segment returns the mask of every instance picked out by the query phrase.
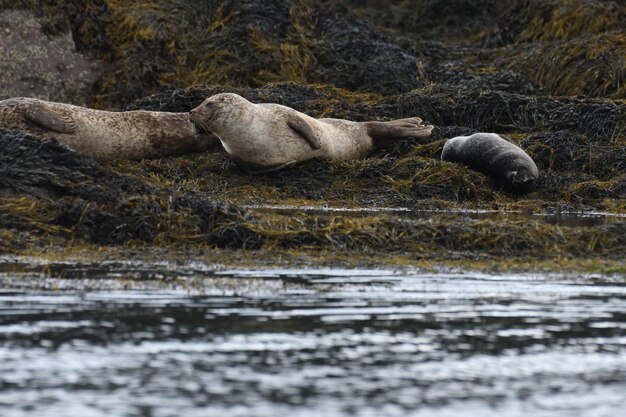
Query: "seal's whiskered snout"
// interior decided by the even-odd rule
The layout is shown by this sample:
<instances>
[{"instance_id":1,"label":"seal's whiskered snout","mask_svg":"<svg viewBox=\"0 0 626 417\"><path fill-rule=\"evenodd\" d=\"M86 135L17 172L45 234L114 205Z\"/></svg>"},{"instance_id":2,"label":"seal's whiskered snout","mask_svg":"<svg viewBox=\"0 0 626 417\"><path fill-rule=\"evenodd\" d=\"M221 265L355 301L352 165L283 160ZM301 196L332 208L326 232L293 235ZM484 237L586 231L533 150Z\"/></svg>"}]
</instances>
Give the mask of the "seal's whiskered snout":
<instances>
[{"instance_id":1,"label":"seal's whiskered snout","mask_svg":"<svg viewBox=\"0 0 626 417\"><path fill-rule=\"evenodd\" d=\"M203 112L201 106L199 106L195 108L191 110L190 110L188 115L189 119L193 124L197 124L202 120L203 116Z\"/></svg>"},{"instance_id":2,"label":"seal's whiskered snout","mask_svg":"<svg viewBox=\"0 0 626 417\"><path fill-rule=\"evenodd\" d=\"M194 134L201 134L201 128L199 126L194 123L190 121L191 127L192 125L192 130Z\"/></svg>"},{"instance_id":3,"label":"seal's whiskered snout","mask_svg":"<svg viewBox=\"0 0 626 417\"><path fill-rule=\"evenodd\" d=\"M208 126L210 118L208 112L204 111L204 107L201 103L201 105L189 111L188 118L193 127L194 132L197 134L213 134L212 130Z\"/></svg>"}]
</instances>

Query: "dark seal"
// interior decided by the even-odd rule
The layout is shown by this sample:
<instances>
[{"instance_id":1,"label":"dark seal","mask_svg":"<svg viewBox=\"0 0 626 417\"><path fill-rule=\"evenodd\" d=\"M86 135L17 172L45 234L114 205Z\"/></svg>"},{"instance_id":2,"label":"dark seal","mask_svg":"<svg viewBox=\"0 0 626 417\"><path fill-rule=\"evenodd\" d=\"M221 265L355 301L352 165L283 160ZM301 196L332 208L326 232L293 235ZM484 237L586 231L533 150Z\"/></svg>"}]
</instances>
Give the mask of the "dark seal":
<instances>
[{"instance_id":1,"label":"dark seal","mask_svg":"<svg viewBox=\"0 0 626 417\"><path fill-rule=\"evenodd\" d=\"M445 143L441 157L445 161L456 162L464 164L470 168L488 175L497 183L503 185L505 189L520 193L525 193L533 190L539 177L539 172L536 165L529 155L516 145L495 133L478 133L468 136L461 136L450 139Z\"/></svg>"}]
</instances>

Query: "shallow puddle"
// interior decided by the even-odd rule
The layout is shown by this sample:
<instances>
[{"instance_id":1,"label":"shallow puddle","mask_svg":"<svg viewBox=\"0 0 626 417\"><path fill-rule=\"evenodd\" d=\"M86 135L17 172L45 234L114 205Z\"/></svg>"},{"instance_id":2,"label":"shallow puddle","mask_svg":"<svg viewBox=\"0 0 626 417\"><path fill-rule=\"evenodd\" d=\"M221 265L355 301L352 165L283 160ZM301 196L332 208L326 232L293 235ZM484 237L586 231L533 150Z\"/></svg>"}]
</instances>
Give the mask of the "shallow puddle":
<instances>
[{"instance_id":1,"label":"shallow puddle","mask_svg":"<svg viewBox=\"0 0 626 417\"><path fill-rule=\"evenodd\" d=\"M386 216L416 219L431 219L449 216L456 217L462 215L467 218L480 220L485 219L497 221L502 219L509 220L540 220L552 225L574 227L590 227L621 222L626 222L626 214L597 211L577 212L531 213L509 211L483 210L422 210L403 208L381 207L377 208L365 207L348 208L344 207L310 206L267 205L265 206L257 205L255 206L244 206L249 210L263 212L273 212L285 214L292 214L303 213L322 215L337 215L349 217Z\"/></svg>"},{"instance_id":2,"label":"shallow puddle","mask_svg":"<svg viewBox=\"0 0 626 417\"><path fill-rule=\"evenodd\" d=\"M626 407L626 280L622 277L541 275L433 274L372 270L216 270L206 265L108 263L97 266L65 264L26 264L4 261L0 276L0 415L5 416L324 416L618 416Z\"/></svg>"}]
</instances>

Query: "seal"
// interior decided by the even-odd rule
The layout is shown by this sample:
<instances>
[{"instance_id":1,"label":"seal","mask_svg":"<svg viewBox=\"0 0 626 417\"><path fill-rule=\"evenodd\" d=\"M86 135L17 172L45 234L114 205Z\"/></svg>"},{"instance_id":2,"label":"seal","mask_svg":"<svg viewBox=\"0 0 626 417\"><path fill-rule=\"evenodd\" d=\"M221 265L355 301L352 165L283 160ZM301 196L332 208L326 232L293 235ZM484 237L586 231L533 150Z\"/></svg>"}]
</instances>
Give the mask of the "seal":
<instances>
[{"instance_id":1,"label":"seal","mask_svg":"<svg viewBox=\"0 0 626 417\"><path fill-rule=\"evenodd\" d=\"M205 130L215 133L229 155L237 164L254 173L261 173L275 171L303 161L318 157L342 159L358 159L367 157L377 147L386 141L402 138L416 138L430 136L433 126L423 125L421 119L416 117L385 122L379 121L357 122L331 118L316 119L286 106L272 103L255 104L236 94L230 93L221 93L208 97L202 104L190 111L189 118L192 123Z\"/></svg>"},{"instance_id":2,"label":"seal","mask_svg":"<svg viewBox=\"0 0 626 417\"><path fill-rule=\"evenodd\" d=\"M115 112L98 110L67 104L46 101L33 98L18 97L0 101L0 127L8 128L32 134L45 139L54 139L66 146L99 161L119 159L130 159L157 158L207 150L219 141L213 133L199 130L189 122L187 113L178 113L142 111Z\"/></svg>"},{"instance_id":3,"label":"seal","mask_svg":"<svg viewBox=\"0 0 626 417\"><path fill-rule=\"evenodd\" d=\"M539 172L536 165L530 156L516 145L495 133L476 133L469 136L459 136L447 140L443 148L441 159L445 161L458 162L466 165L470 168L490 176L495 181L511 191L522 193L529 192L533 190L539 177Z\"/></svg>"}]
</instances>

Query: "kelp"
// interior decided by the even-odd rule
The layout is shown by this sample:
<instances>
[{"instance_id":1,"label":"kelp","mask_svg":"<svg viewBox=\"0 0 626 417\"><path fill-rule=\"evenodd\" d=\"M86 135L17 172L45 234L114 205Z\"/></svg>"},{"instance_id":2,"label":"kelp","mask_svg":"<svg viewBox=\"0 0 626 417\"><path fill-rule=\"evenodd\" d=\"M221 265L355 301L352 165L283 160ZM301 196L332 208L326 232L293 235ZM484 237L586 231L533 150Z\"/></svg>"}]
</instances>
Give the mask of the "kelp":
<instances>
[{"instance_id":1,"label":"kelp","mask_svg":"<svg viewBox=\"0 0 626 417\"><path fill-rule=\"evenodd\" d=\"M273 174L251 175L234 165L223 150L163 159L100 165L57 144L12 131L0 130L0 252L22 253L49 245L93 245L136 249L159 248L165 252L225 250L260 257L286 252L295 256L368 257L395 259L574 259L623 259L625 229L622 220L596 226L551 225L535 218L478 218L457 214L468 209L541 213L600 210L626 214L626 109L624 83L624 2L576 1L411 0L376 2L361 0L283 0L205 1L173 0L0 1L0 8L23 7L39 16L50 36L70 30L78 50L108 67L94 88L94 107L187 112L212 94L233 91L254 102L278 102L316 117L336 117L359 121L417 116L436 126L430 138L382 143L368 159L354 161L312 160ZM439 159L447 138L489 130L506 135L535 159L541 174L536 191L522 196L505 192L484 175ZM329 211L314 212L301 207L371 209L372 215L342 215ZM404 217L375 211L383 207L413 211ZM417 213L429 209L436 214L423 218ZM267 206L292 208L283 213Z\"/></svg>"},{"instance_id":2,"label":"kelp","mask_svg":"<svg viewBox=\"0 0 626 417\"><path fill-rule=\"evenodd\" d=\"M302 0L189 1L68 0L48 1L20 0L16 2L0 1L0 9L15 7L31 10L42 19L47 32L52 35L71 30L79 52L103 61L108 67L94 87L94 106L120 109L132 101L166 89L215 84L236 87L260 87L268 83L290 81L301 84L330 83L353 91L389 95L403 93L432 83L447 84L466 90L487 89L526 95L547 94L624 98L624 28L625 5L616 2L591 0L548 1L524 0L503 3L490 0L410 0L385 2Z\"/></svg>"},{"instance_id":3,"label":"kelp","mask_svg":"<svg viewBox=\"0 0 626 417\"><path fill-rule=\"evenodd\" d=\"M328 86L313 85L305 86L287 83L270 85L257 89L220 87L192 88L161 93L136 102L130 107L172 111L185 111L198 105L206 96L223 91L236 92L255 102L276 102L287 105L314 116L349 117L355 120L375 120L419 116L436 126L431 137L418 140L401 140L384 144L369 158L361 161L311 161L273 175L252 176L233 165L222 151L163 161L151 161L142 166L121 162L115 168L149 180L171 185L171 180L200 192L238 204L282 204L286 201L299 201L304 204L367 205L412 207L433 200L443 208L459 205L499 208L515 203L515 197L501 190L485 177L462 166L439 161L441 150L446 139L479 131L493 131L506 134L534 158L542 174L538 189L530 195L536 210L546 205L559 206L570 204L595 205L597 209L615 208L611 200L618 202L623 196L619 187L609 187L604 199L598 199L591 187L589 196L574 187L579 181L604 183L619 178L625 165L625 105L616 101L581 98L530 97L497 91L460 91L445 85L433 85L404 94L388 97L358 94Z\"/></svg>"},{"instance_id":4,"label":"kelp","mask_svg":"<svg viewBox=\"0 0 626 417\"><path fill-rule=\"evenodd\" d=\"M276 245L282 248L312 247L329 247L339 250L351 250L396 252L407 251L428 256L433 253L450 252L488 253L493 256L505 256L513 254L524 256L584 256L590 253L605 256L619 256L617 251L626 249L626 225L622 223L598 226L591 228L554 226L539 220L500 220L494 223L491 219L475 219L445 215L428 219L401 219L386 217L303 216L297 219L292 216L277 215L268 220L247 224L261 239L264 245Z\"/></svg>"},{"instance_id":5,"label":"kelp","mask_svg":"<svg viewBox=\"0 0 626 417\"><path fill-rule=\"evenodd\" d=\"M573 39L584 34L599 34L623 29L623 23L626 18L626 11L622 5L615 1L571 0L521 0L523 1L512 2L509 8L505 11L500 19L509 29L512 38L520 42L533 41L539 41L546 42Z\"/></svg>"},{"instance_id":6,"label":"kelp","mask_svg":"<svg viewBox=\"0 0 626 417\"><path fill-rule=\"evenodd\" d=\"M0 130L0 178L0 235L17 240L9 246L6 241L0 247L4 251L19 253L43 244L112 245L140 248L147 245L165 248L225 248L270 251L331 250L346 254L377 252L381 256L407 256L412 259L475 256L601 257L605 259L620 259L626 246L624 221L589 227L550 225L539 219L465 217L458 214L447 214L446 210L478 203L483 208L493 204L512 207L517 204L543 211L550 202L553 210L562 207L577 208L626 197L626 175L620 174L605 181L594 180L591 175L571 175L568 171L585 166L574 157L553 161L537 200L517 199L493 188L485 176L428 156L431 145L441 146L442 140L415 146L409 156L395 157L384 153L362 161L311 161L300 168L263 176L251 176L227 164L203 171L209 159L227 161L223 152L133 163L117 163L113 172L77 153L55 143L8 130ZM322 205L329 202L349 205L351 199L360 205L375 208L395 202L413 202L416 210L445 210L425 217L389 215L381 212L361 216L293 210L283 213L261 208L269 203ZM577 139L561 131L557 137L548 135L547 146L565 145ZM224 192L239 196L239 209L225 202ZM549 197L551 183L562 189L561 198ZM533 144L542 142L540 135L529 138ZM447 132L463 130L455 127Z\"/></svg>"},{"instance_id":7,"label":"kelp","mask_svg":"<svg viewBox=\"0 0 626 417\"><path fill-rule=\"evenodd\" d=\"M110 106L142 97L165 87L182 87L198 84L216 83L242 87L248 85L259 86L268 82L289 80L301 83L329 82L358 91L385 93L397 93L417 86L417 60L375 32L369 24L346 15L318 10L301 1L211 1L199 3L179 0L175 1L128 2L121 0L109 0L112 23L108 31L108 37L114 46L111 54L113 70L103 78L97 103L102 106Z\"/></svg>"},{"instance_id":8,"label":"kelp","mask_svg":"<svg viewBox=\"0 0 626 417\"><path fill-rule=\"evenodd\" d=\"M517 70L525 74L538 85L542 86L545 90L554 95L585 95L593 97L626 98L626 61L624 57L626 49L626 34L623 30L592 35L586 35L569 40L550 42L538 44L534 43L527 46L520 46L507 52L508 68Z\"/></svg>"},{"instance_id":9,"label":"kelp","mask_svg":"<svg viewBox=\"0 0 626 417\"><path fill-rule=\"evenodd\" d=\"M362 0L341 0L346 10L354 10L358 14L367 18L378 26L398 36L409 37L413 40L430 39L435 39L447 42L466 41L489 28L495 23L494 16L498 16L498 11L502 11L502 2L491 0L459 0L453 1L437 0L366 1ZM327 0L322 4L329 5L336 2Z\"/></svg>"},{"instance_id":10,"label":"kelp","mask_svg":"<svg viewBox=\"0 0 626 417\"><path fill-rule=\"evenodd\" d=\"M624 122L626 106L618 102L607 100L598 100L582 98L558 98L546 96L526 96L498 91L480 91L462 92L452 88L433 85L422 89L416 90L400 97L398 101L398 116L417 114L435 124L468 126L482 131L511 132L521 132L570 129L584 134L594 141L610 142L624 139Z\"/></svg>"},{"instance_id":11,"label":"kelp","mask_svg":"<svg viewBox=\"0 0 626 417\"><path fill-rule=\"evenodd\" d=\"M215 243L223 242L225 246L242 246L238 231L231 231L230 223L242 215L237 209L194 196L190 193L179 193L164 188L158 189L137 179L104 170L95 161L55 143L6 129L0 129L0 221L3 228L21 230L87 240L101 244L119 244L134 240L148 242L174 234L181 239L191 239L196 234L208 231Z\"/></svg>"}]
</instances>

